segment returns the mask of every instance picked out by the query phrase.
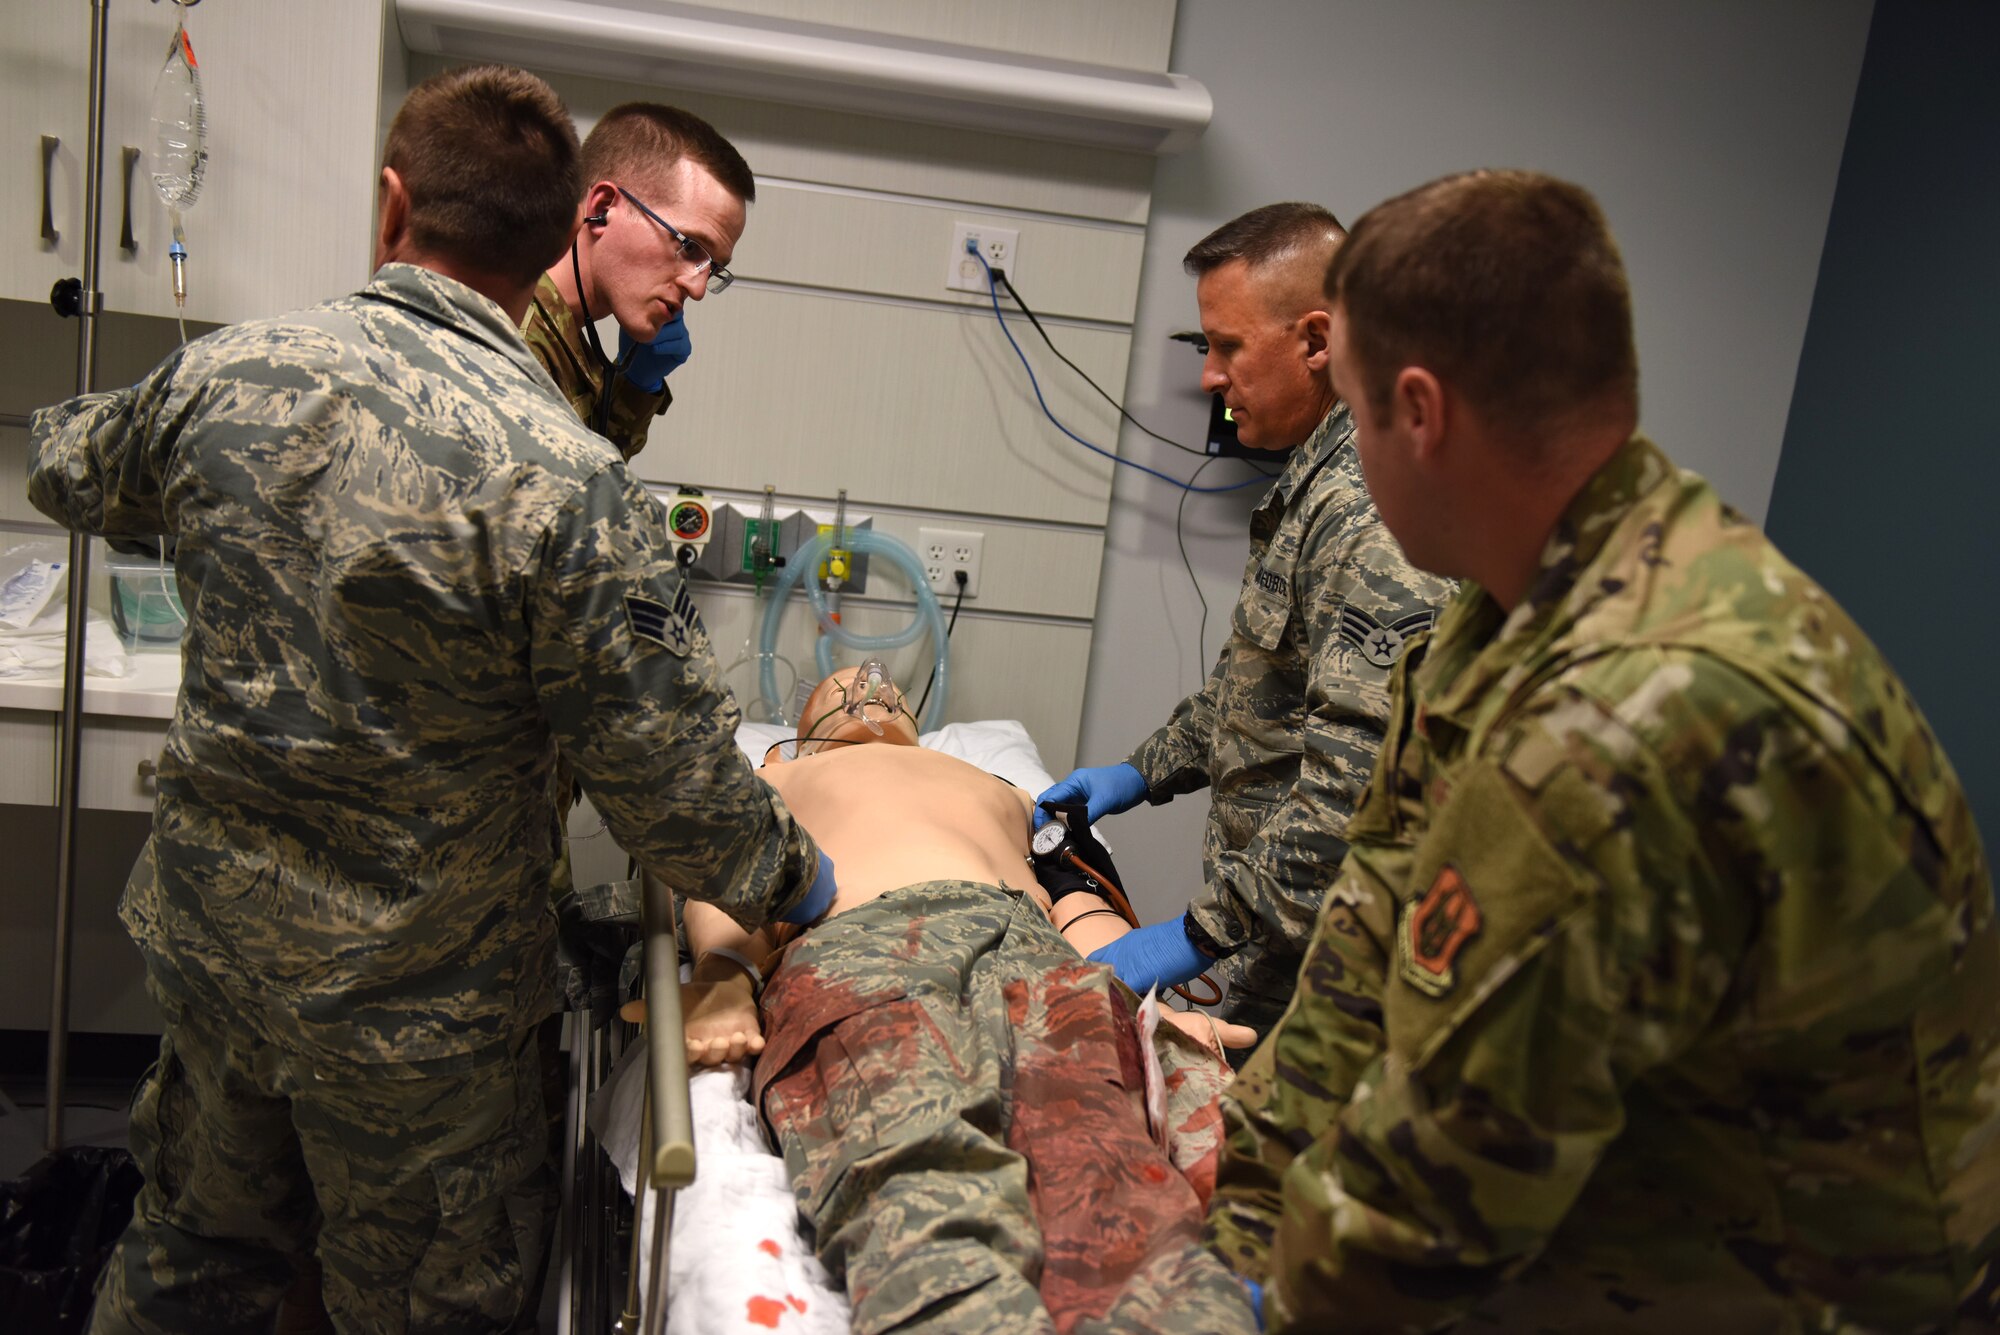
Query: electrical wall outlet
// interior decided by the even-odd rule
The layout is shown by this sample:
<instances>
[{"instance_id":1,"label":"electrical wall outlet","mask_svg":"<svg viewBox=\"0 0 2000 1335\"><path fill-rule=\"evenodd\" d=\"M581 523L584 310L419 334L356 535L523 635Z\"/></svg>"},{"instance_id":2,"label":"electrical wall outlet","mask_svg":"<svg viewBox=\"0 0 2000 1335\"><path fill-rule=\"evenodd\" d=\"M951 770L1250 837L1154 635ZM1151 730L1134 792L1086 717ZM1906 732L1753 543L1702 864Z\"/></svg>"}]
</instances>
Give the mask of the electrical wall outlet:
<instances>
[{"instance_id":1,"label":"electrical wall outlet","mask_svg":"<svg viewBox=\"0 0 2000 1335\"><path fill-rule=\"evenodd\" d=\"M966 575L964 597L976 597L983 549L983 533L976 531L920 527L918 548L930 586L940 599L948 601L957 597L959 589L954 573L963 570Z\"/></svg>"},{"instance_id":2,"label":"electrical wall outlet","mask_svg":"<svg viewBox=\"0 0 2000 1335\"><path fill-rule=\"evenodd\" d=\"M975 247L988 265L1006 272L1010 279L1020 282L1018 263L1019 230L958 221L954 223L946 273L947 289L985 294L989 291L987 275L979 260L968 252L968 246Z\"/></svg>"}]
</instances>

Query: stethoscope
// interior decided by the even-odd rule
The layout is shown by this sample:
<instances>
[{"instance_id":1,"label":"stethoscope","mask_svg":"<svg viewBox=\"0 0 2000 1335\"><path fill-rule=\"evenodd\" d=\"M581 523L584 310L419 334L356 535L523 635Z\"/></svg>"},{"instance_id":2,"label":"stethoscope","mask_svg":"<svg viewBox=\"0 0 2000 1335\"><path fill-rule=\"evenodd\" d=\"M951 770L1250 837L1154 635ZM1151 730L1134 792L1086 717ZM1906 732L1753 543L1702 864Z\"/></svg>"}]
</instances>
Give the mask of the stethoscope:
<instances>
[{"instance_id":1,"label":"stethoscope","mask_svg":"<svg viewBox=\"0 0 2000 1335\"><path fill-rule=\"evenodd\" d=\"M599 434L607 436L612 392L616 378L623 373L637 349L636 342L621 359L614 360L606 354L595 328L595 317L589 306L581 276L577 242L573 239L570 254L573 278L583 314L582 327L585 339L606 371L592 410L590 426ZM609 216L601 212L583 219L586 225L604 224Z\"/></svg>"}]
</instances>

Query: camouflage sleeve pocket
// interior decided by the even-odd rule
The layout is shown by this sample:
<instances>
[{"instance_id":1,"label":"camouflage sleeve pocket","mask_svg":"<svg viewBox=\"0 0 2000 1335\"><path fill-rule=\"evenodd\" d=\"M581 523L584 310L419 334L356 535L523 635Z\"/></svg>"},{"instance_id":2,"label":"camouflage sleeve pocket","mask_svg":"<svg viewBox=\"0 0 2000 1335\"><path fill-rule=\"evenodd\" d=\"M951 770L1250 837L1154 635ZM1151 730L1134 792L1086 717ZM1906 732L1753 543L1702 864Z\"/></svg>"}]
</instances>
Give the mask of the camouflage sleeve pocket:
<instances>
[{"instance_id":1,"label":"camouflage sleeve pocket","mask_svg":"<svg viewBox=\"0 0 2000 1335\"><path fill-rule=\"evenodd\" d=\"M1232 615L1232 625L1238 633L1267 651L1276 650L1281 643L1292 612L1290 602L1284 596L1267 593L1255 588L1245 588Z\"/></svg>"},{"instance_id":2,"label":"camouflage sleeve pocket","mask_svg":"<svg viewBox=\"0 0 2000 1335\"><path fill-rule=\"evenodd\" d=\"M1504 985L1540 955L1592 896L1593 879L1558 852L1523 794L1493 765L1478 761L1458 776L1449 800L1416 850L1395 923L1385 1009L1389 1046L1417 1069L1430 1061L1453 1034L1477 1015L1500 1046L1519 1039L1521 1053L1531 1052L1534 1036L1528 1028L1550 1012L1545 988L1522 1007ZM1586 975L1553 980L1558 991L1597 992L1602 984Z\"/></svg>"}]
</instances>

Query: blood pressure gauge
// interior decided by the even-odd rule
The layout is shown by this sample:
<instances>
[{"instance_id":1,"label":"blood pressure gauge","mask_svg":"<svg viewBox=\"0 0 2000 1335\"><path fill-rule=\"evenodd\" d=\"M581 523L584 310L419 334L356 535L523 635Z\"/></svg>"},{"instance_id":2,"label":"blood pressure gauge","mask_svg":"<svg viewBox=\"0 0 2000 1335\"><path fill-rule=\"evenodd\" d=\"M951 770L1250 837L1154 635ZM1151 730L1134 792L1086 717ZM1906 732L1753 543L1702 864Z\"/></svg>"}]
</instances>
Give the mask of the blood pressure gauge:
<instances>
[{"instance_id":1,"label":"blood pressure gauge","mask_svg":"<svg viewBox=\"0 0 2000 1335\"><path fill-rule=\"evenodd\" d=\"M1088 824L1087 806L1083 803L1050 803L1043 804L1042 809L1049 813L1050 819L1031 833L1030 848L1032 859L1039 865L1052 866L1063 860L1066 855L1078 852L1101 854L1100 865L1108 864L1108 853L1095 841Z\"/></svg>"}]
</instances>

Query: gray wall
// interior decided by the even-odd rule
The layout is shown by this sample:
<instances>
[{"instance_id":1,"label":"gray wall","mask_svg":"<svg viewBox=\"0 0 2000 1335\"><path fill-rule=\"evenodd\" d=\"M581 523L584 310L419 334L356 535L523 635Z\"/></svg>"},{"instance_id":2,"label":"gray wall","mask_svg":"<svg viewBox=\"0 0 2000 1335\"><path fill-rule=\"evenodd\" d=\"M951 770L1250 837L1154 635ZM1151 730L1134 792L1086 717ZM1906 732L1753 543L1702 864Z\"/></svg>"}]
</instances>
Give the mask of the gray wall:
<instances>
[{"instance_id":1,"label":"gray wall","mask_svg":"<svg viewBox=\"0 0 2000 1335\"><path fill-rule=\"evenodd\" d=\"M1215 119L1197 149L1159 166L1126 389L1131 410L1154 428L1197 444L1206 420L1194 353L1165 336L1197 323L1191 283L1180 273L1179 255L1206 231L1247 208L1281 198L1315 198L1348 220L1385 198L1447 172L1491 164L1543 169L1587 184L1609 212L1634 282L1646 428L1681 461L1708 474L1731 501L1761 519L1771 489L1868 24L1866 0L1760 0L1756 3L1601 4L1591 0L1406 0L1181 0L1171 68L1201 80L1215 96ZM1200 643L1196 599L1175 547L1175 489L1122 468L1115 485L1078 762L1117 761L1196 686L1220 642L1244 560L1247 517L1261 488L1187 501L1187 544L1213 612ZM1145 917L1169 914L1195 886L1203 800L1194 798L1124 816L1106 828ZM1194 462L1125 428L1122 454L1185 477ZM1202 482L1240 478L1241 465L1215 464Z\"/></svg>"},{"instance_id":2,"label":"gray wall","mask_svg":"<svg viewBox=\"0 0 2000 1335\"><path fill-rule=\"evenodd\" d=\"M2000 652L2000 623L1991 586L2000 564L1993 512L2000 481L2000 443L1986 378L2000 354L2000 277L1991 232L2000 204L2000 85L1993 72L2000 41L2000 8L1982 0L1881 7L1871 29L1770 511L1768 530L1793 559L1827 586L1886 653L1941 736L1967 788L1990 853L2000 833L2000 717L1987 676Z\"/></svg>"}]
</instances>

